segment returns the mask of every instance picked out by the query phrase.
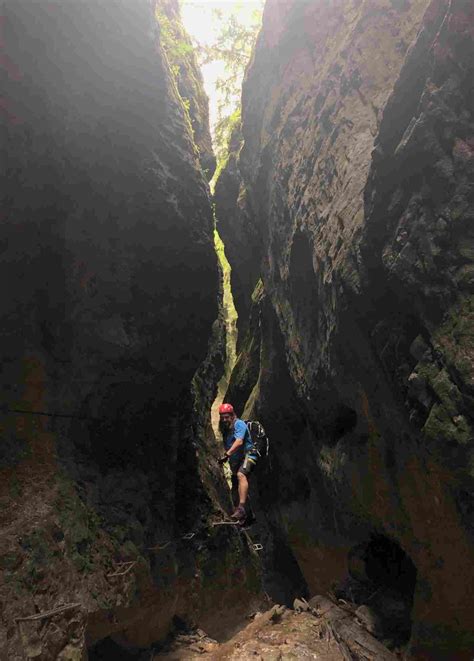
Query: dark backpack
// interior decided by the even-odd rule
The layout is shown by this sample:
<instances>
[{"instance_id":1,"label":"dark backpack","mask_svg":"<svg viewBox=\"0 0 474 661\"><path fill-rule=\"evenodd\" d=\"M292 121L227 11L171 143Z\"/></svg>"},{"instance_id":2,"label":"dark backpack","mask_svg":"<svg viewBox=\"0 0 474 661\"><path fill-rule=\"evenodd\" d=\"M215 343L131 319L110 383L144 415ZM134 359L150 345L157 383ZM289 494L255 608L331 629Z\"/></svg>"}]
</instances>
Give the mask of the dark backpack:
<instances>
[{"instance_id":1,"label":"dark backpack","mask_svg":"<svg viewBox=\"0 0 474 661\"><path fill-rule=\"evenodd\" d=\"M249 431L255 448L260 458L264 459L268 457L269 451L269 440L264 429L262 425L259 421L246 420L245 422Z\"/></svg>"}]
</instances>

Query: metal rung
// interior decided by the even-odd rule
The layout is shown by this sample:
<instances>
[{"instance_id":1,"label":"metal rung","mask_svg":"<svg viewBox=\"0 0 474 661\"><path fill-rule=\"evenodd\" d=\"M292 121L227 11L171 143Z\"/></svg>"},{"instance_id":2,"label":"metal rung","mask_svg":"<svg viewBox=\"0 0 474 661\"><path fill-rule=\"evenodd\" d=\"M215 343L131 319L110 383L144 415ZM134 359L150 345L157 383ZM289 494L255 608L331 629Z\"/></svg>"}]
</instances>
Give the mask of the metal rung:
<instances>
[{"instance_id":1,"label":"metal rung","mask_svg":"<svg viewBox=\"0 0 474 661\"><path fill-rule=\"evenodd\" d=\"M147 551L148 550L154 551L163 550L169 546L170 545L171 545L173 540L171 540L160 544L158 544L153 547L148 547Z\"/></svg>"},{"instance_id":2,"label":"metal rung","mask_svg":"<svg viewBox=\"0 0 474 661\"><path fill-rule=\"evenodd\" d=\"M182 539L185 540L190 540L194 537L196 533L192 532L190 532L182 536Z\"/></svg>"}]
</instances>

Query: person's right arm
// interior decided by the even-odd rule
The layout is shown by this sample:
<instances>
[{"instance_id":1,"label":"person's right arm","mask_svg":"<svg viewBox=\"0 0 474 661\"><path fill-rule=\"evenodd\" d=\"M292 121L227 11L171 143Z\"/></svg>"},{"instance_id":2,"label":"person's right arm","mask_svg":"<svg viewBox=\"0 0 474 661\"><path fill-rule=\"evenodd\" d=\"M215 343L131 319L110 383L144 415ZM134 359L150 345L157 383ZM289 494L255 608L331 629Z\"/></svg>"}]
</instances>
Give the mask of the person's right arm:
<instances>
[{"instance_id":1,"label":"person's right arm","mask_svg":"<svg viewBox=\"0 0 474 661\"><path fill-rule=\"evenodd\" d=\"M243 438L236 438L231 446L226 452L227 455L230 456L236 452L243 444L244 442Z\"/></svg>"}]
</instances>

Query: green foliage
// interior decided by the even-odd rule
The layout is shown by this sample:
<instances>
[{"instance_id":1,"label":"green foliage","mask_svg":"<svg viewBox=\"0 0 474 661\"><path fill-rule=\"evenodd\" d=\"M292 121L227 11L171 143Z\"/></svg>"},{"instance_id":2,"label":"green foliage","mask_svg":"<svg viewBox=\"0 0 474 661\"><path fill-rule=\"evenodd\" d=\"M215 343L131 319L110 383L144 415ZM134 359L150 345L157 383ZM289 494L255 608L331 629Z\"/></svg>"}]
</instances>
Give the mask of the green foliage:
<instances>
[{"instance_id":1,"label":"green foliage","mask_svg":"<svg viewBox=\"0 0 474 661\"><path fill-rule=\"evenodd\" d=\"M215 43L209 46L199 46L199 54L200 64L204 65L217 60L223 61L225 68L225 75L217 79L216 87L221 98L218 109L221 116L228 106L235 108L238 104L242 77L249 60L261 23L262 9L255 9L252 13L250 22L244 23L238 16L243 5L238 1L233 7L229 16L225 16L221 9L214 9L214 16L221 26Z\"/></svg>"},{"instance_id":2,"label":"green foliage","mask_svg":"<svg viewBox=\"0 0 474 661\"><path fill-rule=\"evenodd\" d=\"M217 78L216 89L218 97L217 112L217 121L214 131L215 148L218 166L222 169L222 163L225 158L230 137L234 128L240 121L240 101L241 83L245 69L250 59L261 23L263 3L252 12L250 21L243 22L239 15L242 8L242 3L238 2L233 5L230 14L224 14L223 10L217 8L213 10L214 16L220 27L215 43L208 45L197 44L198 59L201 66L217 61L223 62L225 66L224 75Z\"/></svg>"},{"instance_id":3,"label":"green foliage","mask_svg":"<svg viewBox=\"0 0 474 661\"><path fill-rule=\"evenodd\" d=\"M162 43L172 68L173 73L177 78L179 75L181 61L193 52L193 47L189 42L176 28L168 16L156 5L155 16L159 24Z\"/></svg>"},{"instance_id":4,"label":"green foliage","mask_svg":"<svg viewBox=\"0 0 474 661\"><path fill-rule=\"evenodd\" d=\"M186 98L182 97L183 106L189 114L190 110L190 100Z\"/></svg>"},{"instance_id":5,"label":"green foliage","mask_svg":"<svg viewBox=\"0 0 474 661\"><path fill-rule=\"evenodd\" d=\"M185 118L188 123L189 129L194 139L194 131L191 116L191 100L181 96L179 88L179 80L182 66L188 66L187 61L189 57L193 56L194 49L186 35L182 30L178 21L174 21L157 5L155 9L155 17L160 27L160 32L162 45L167 57L178 95L183 105Z\"/></svg>"},{"instance_id":6,"label":"green foliage","mask_svg":"<svg viewBox=\"0 0 474 661\"><path fill-rule=\"evenodd\" d=\"M240 126L241 118L241 111L239 106L232 114L222 116L215 125L215 150L217 163L217 167L215 177L216 180L227 162L229 154L229 144L233 131Z\"/></svg>"}]
</instances>

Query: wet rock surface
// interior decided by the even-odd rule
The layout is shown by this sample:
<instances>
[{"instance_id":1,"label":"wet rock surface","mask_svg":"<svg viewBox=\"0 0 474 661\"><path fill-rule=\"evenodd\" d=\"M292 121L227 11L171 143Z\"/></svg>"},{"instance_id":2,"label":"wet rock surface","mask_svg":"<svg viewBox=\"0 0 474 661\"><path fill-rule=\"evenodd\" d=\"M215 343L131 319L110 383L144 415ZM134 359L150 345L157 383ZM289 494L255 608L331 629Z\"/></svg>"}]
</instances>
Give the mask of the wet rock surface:
<instances>
[{"instance_id":1,"label":"wet rock surface","mask_svg":"<svg viewBox=\"0 0 474 661\"><path fill-rule=\"evenodd\" d=\"M238 201L233 214L219 218L225 240L251 223L248 245L252 249L258 236L264 290L250 303L256 280L241 287L251 308L248 327L229 392L249 415L261 418L272 440L272 464L259 484L261 506L288 543L312 594L333 589L363 609L358 612L375 634L392 645L407 644L412 658L469 658L474 647L471 585L474 581L471 496L472 408L472 294L471 290L472 176L472 4L457 0L450 3L267 3L255 57L244 81L242 126L243 144L233 170L240 176ZM234 253L232 268L245 270L245 260ZM239 204L244 198L250 219L244 222ZM235 197L235 180L227 199Z\"/></svg>"}]
</instances>

